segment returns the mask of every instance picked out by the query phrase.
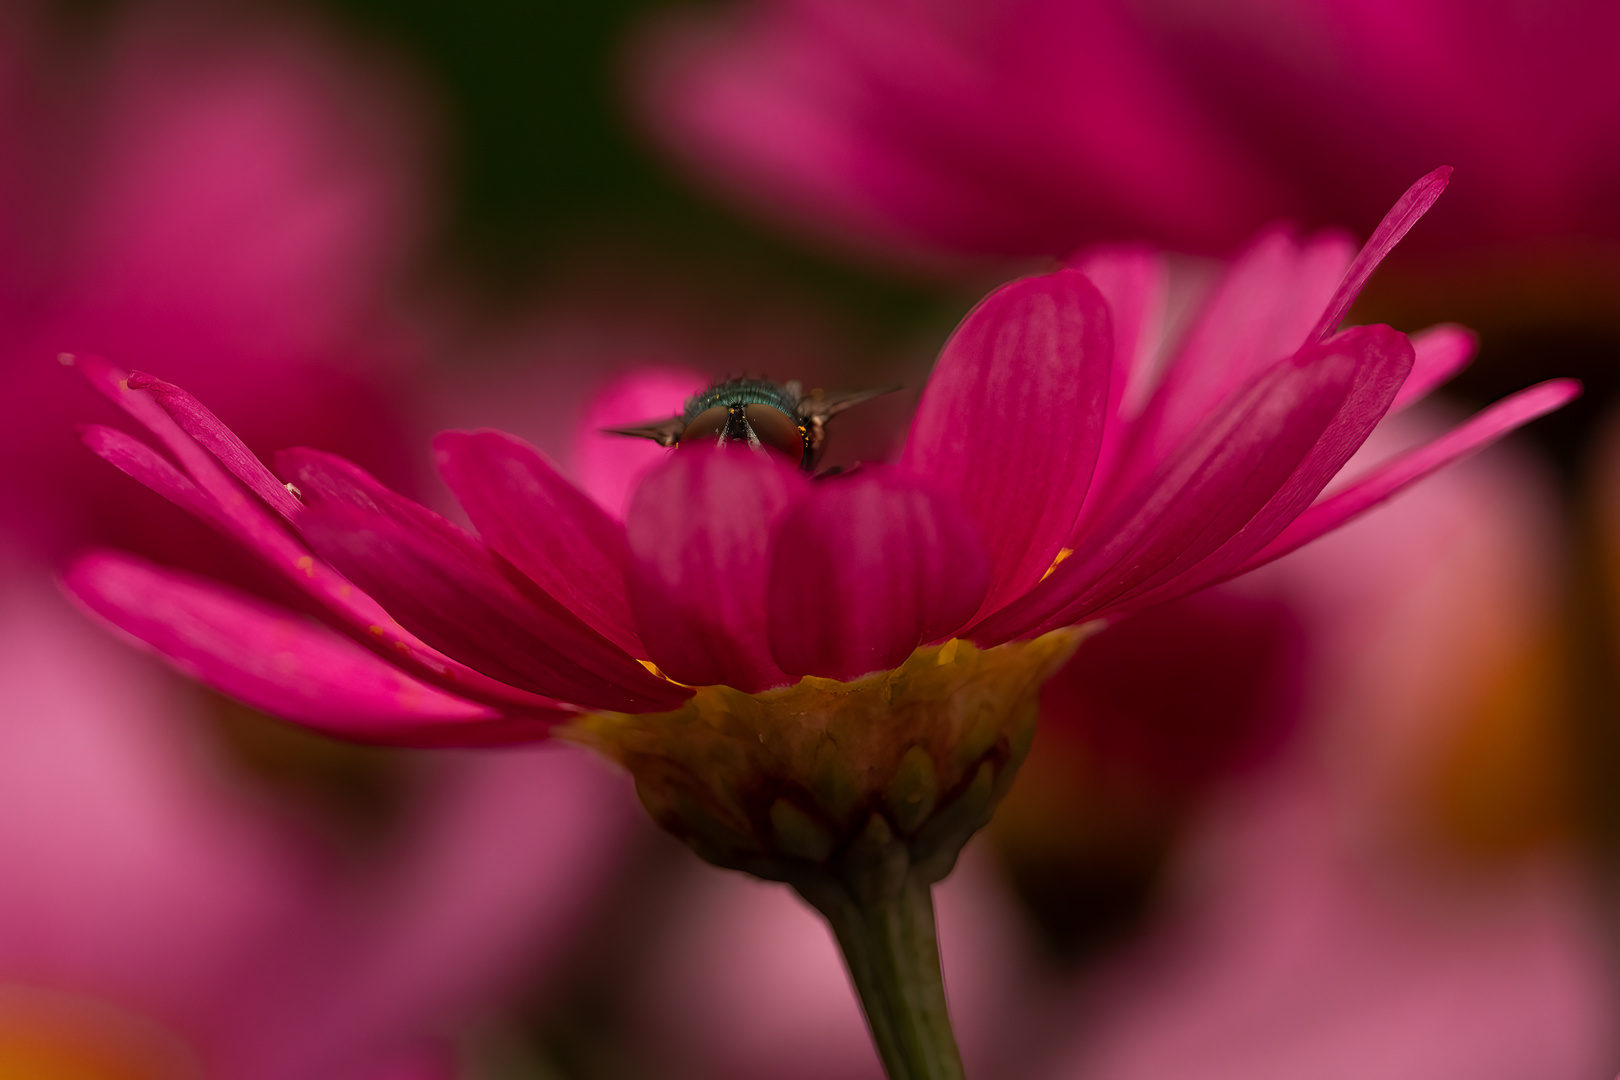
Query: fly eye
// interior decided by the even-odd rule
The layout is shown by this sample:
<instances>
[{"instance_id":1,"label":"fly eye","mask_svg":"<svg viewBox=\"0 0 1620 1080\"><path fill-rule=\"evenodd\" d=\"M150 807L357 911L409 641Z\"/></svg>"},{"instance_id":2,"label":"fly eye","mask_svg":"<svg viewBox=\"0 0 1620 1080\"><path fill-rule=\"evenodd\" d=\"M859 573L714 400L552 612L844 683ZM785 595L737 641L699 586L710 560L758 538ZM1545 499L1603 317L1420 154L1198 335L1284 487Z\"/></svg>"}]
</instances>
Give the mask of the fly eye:
<instances>
[{"instance_id":1,"label":"fly eye","mask_svg":"<svg viewBox=\"0 0 1620 1080\"><path fill-rule=\"evenodd\" d=\"M730 410L724 406L714 406L699 413L682 431L679 442L683 444L688 442L717 441L727 425Z\"/></svg>"},{"instance_id":2,"label":"fly eye","mask_svg":"<svg viewBox=\"0 0 1620 1080\"><path fill-rule=\"evenodd\" d=\"M785 454L796 464L802 460L805 450L804 437L796 422L786 414L773 406L755 403L746 405L744 411L748 423L761 444Z\"/></svg>"}]
</instances>

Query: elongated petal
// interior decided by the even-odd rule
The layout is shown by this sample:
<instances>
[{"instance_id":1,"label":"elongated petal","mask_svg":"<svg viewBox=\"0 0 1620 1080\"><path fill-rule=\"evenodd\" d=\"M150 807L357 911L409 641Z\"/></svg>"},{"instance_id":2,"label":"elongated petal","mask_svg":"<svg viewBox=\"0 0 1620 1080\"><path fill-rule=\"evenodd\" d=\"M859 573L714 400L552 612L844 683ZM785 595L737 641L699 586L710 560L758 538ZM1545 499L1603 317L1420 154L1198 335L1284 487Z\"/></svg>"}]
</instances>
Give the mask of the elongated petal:
<instances>
[{"instance_id":1,"label":"elongated petal","mask_svg":"<svg viewBox=\"0 0 1620 1080\"><path fill-rule=\"evenodd\" d=\"M215 505L190 479L148 445L119 430L99 425L86 425L81 431L81 438L89 449L132 478L186 510L217 525L218 514Z\"/></svg>"},{"instance_id":2,"label":"elongated petal","mask_svg":"<svg viewBox=\"0 0 1620 1080\"><path fill-rule=\"evenodd\" d=\"M1310 340L1321 340L1335 331L1379 264L1431 207L1448 185L1453 169L1449 166L1441 166L1422 177L1405 192L1382 220L1354 260L1310 335Z\"/></svg>"},{"instance_id":3,"label":"elongated petal","mask_svg":"<svg viewBox=\"0 0 1620 1080\"><path fill-rule=\"evenodd\" d=\"M1096 288L1078 271L1065 270L1012 282L989 295L964 320L947 343L923 393L905 450L905 465L956 495L983 533L992 561L992 579L984 606L992 610L1035 585L1068 538L1090 485L1102 437L1114 356L1108 306Z\"/></svg>"},{"instance_id":4,"label":"elongated petal","mask_svg":"<svg viewBox=\"0 0 1620 1080\"><path fill-rule=\"evenodd\" d=\"M1344 350L1331 350L1320 356L1313 350L1283 360L1265 372L1221 412L1210 418L1176 457L1167 462L1126 501L1083 535L1072 556L1058 565L1032 591L968 631L976 643L991 644L1081 621L1133 588L1177 566L1189 566L1226 543L1276 494L1319 440L1344 402L1355 373L1357 358Z\"/></svg>"},{"instance_id":5,"label":"elongated petal","mask_svg":"<svg viewBox=\"0 0 1620 1080\"><path fill-rule=\"evenodd\" d=\"M347 738L394 744L483 744L501 731L526 738L542 738L548 725L572 714L553 709L506 721L492 708L456 697L409 676L323 625L215 582L164 569L131 556L100 551L79 559L62 580L66 589L87 608L159 654L183 672L248 705Z\"/></svg>"},{"instance_id":6,"label":"elongated petal","mask_svg":"<svg viewBox=\"0 0 1620 1080\"><path fill-rule=\"evenodd\" d=\"M132 389L147 391L183 431L209 452L233 475L274 510L290 521L300 508L298 501L238 437L195 397L176 385L140 372L131 372L126 384Z\"/></svg>"},{"instance_id":7,"label":"elongated petal","mask_svg":"<svg viewBox=\"0 0 1620 1080\"><path fill-rule=\"evenodd\" d=\"M1353 257L1350 239L1332 232L1300 243L1286 229L1274 228L1260 233L1225 271L1204 302L1137 424L1104 493L1106 505L1093 505L1086 516L1089 522L1176 453L1198 426L1273 363L1298 351L1306 342L1308 332Z\"/></svg>"},{"instance_id":8,"label":"elongated petal","mask_svg":"<svg viewBox=\"0 0 1620 1080\"><path fill-rule=\"evenodd\" d=\"M484 540L547 593L629 654L643 658L647 652L634 630L627 593L629 552L623 526L561 475L537 449L511 435L496 431L442 432L433 441L439 472Z\"/></svg>"},{"instance_id":9,"label":"elongated petal","mask_svg":"<svg viewBox=\"0 0 1620 1080\"><path fill-rule=\"evenodd\" d=\"M1444 466L1469 456L1536 418L1562 407L1581 393L1581 383L1571 379L1555 379L1535 385L1492 405L1451 431L1380 466L1341 491L1311 506L1265 547L1236 570L1231 577L1274 560L1343 525Z\"/></svg>"},{"instance_id":10,"label":"elongated petal","mask_svg":"<svg viewBox=\"0 0 1620 1080\"><path fill-rule=\"evenodd\" d=\"M1087 494L1087 506L1107 493L1110 477L1116 473L1129 436L1159 380L1168 324L1169 270L1164 256L1148 247L1107 247L1077 254L1069 263L1095 283L1109 305L1114 333L1113 360L1103 434L1092 484Z\"/></svg>"},{"instance_id":11,"label":"elongated petal","mask_svg":"<svg viewBox=\"0 0 1620 1080\"><path fill-rule=\"evenodd\" d=\"M297 486L309 506L338 504L386 516L405 527L434 533L453 542L466 538L465 531L439 514L386 486L358 465L336 454L304 447L279 450L274 457L277 469Z\"/></svg>"},{"instance_id":12,"label":"elongated petal","mask_svg":"<svg viewBox=\"0 0 1620 1080\"><path fill-rule=\"evenodd\" d=\"M1117 598L1110 607L1146 605L1182 595L1222 579L1268 543L1315 499L1383 419L1412 366L1412 349L1404 336L1384 326L1357 327L1302 353L1303 363L1323 363L1333 354L1353 357L1354 369L1349 390L1329 424L1296 469L1258 512L1220 548L1193 564L1181 561Z\"/></svg>"},{"instance_id":13,"label":"elongated petal","mask_svg":"<svg viewBox=\"0 0 1620 1080\"><path fill-rule=\"evenodd\" d=\"M337 502L320 502L303 511L299 522L314 549L379 601L398 621L428 644L492 678L535 693L589 707L631 712L662 711L676 706L690 694L656 676L536 589L526 594L504 575L492 556L469 535L411 526L390 515Z\"/></svg>"},{"instance_id":14,"label":"elongated petal","mask_svg":"<svg viewBox=\"0 0 1620 1080\"><path fill-rule=\"evenodd\" d=\"M691 685L727 684L751 693L794 681L776 665L768 647L768 622L797 615L768 594L770 544L779 522L807 485L801 473L767 453L694 446L677 452L647 476L633 498L627 518L627 532L632 555L631 602L637 628L654 661L670 677Z\"/></svg>"},{"instance_id":15,"label":"elongated petal","mask_svg":"<svg viewBox=\"0 0 1620 1080\"><path fill-rule=\"evenodd\" d=\"M322 606L356 640L420 677L476 699L529 710L554 708L554 701L493 679L436 651L404 629L376 601L316 557L235 480L162 409L148 392L130 387L123 372L97 356L81 355L63 358L97 389L153 433L187 470L189 481L154 453L134 450L135 441L125 436L119 441L102 434L89 436L94 450L112 453L115 464L154 490L188 507L243 546ZM387 492L399 506L416 504ZM194 490L201 502L194 507L188 504ZM424 518L443 521L421 507ZM349 470L364 476L357 466L348 465ZM371 480L377 490L388 491Z\"/></svg>"},{"instance_id":16,"label":"elongated petal","mask_svg":"<svg viewBox=\"0 0 1620 1080\"><path fill-rule=\"evenodd\" d=\"M219 461L184 430L147 390L131 385L129 375L102 358L89 354L63 355L60 359L77 370L92 386L151 432L179 463L192 480L216 507L214 522L251 546L276 546L278 537L287 537L280 524L269 517L244 488L221 467ZM283 489L282 496L291 498Z\"/></svg>"},{"instance_id":17,"label":"elongated petal","mask_svg":"<svg viewBox=\"0 0 1620 1080\"><path fill-rule=\"evenodd\" d=\"M651 440L607 434L607 429L621 429L681 414L687 398L701 390L709 381L708 376L685 368L659 366L632 370L612 380L587 402L577 423L568 460L575 482L614 519L624 521L631 496L645 474L663 462L670 450Z\"/></svg>"},{"instance_id":18,"label":"elongated petal","mask_svg":"<svg viewBox=\"0 0 1620 1080\"><path fill-rule=\"evenodd\" d=\"M1164 255L1147 246L1111 246L1079 252L1067 264L1084 274L1098 289L1109 306L1114 337L1114 360L1109 383L1110 421L1118 414L1134 417L1146 403L1158 373L1152 365L1164 342L1168 311L1169 271Z\"/></svg>"},{"instance_id":19,"label":"elongated petal","mask_svg":"<svg viewBox=\"0 0 1620 1080\"><path fill-rule=\"evenodd\" d=\"M1469 329L1453 324L1439 324L1409 336L1415 355L1413 367L1389 411L1396 412L1422 399L1466 366L1472 359L1478 347L1478 337Z\"/></svg>"},{"instance_id":20,"label":"elongated petal","mask_svg":"<svg viewBox=\"0 0 1620 1080\"><path fill-rule=\"evenodd\" d=\"M988 586L989 561L977 526L952 499L927 489L903 473L868 468L853 476L820 483L783 518L772 552L768 594L781 613L769 621L770 650L783 671L847 680L872 671L896 667L922 643L950 635L977 611Z\"/></svg>"}]
</instances>

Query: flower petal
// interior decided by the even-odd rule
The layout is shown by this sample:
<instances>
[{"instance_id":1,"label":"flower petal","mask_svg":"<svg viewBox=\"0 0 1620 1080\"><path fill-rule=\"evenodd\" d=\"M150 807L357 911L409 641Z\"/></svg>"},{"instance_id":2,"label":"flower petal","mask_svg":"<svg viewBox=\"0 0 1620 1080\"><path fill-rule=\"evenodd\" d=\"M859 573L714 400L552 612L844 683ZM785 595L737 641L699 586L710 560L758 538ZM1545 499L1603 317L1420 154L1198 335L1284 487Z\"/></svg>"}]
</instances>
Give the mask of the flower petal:
<instances>
[{"instance_id":1,"label":"flower petal","mask_svg":"<svg viewBox=\"0 0 1620 1080\"><path fill-rule=\"evenodd\" d=\"M1058 564L1033 590L968 631L975 642L987 645L1077 622L1096 613L1123 594L1160 574L1190 565L1221 547L1263 508L1295 472L1333 420L1350 389L1358 357L1343 349L1306 350L1264 371L1224 409L1209 418L1177 455L1080 537L1072 556Z\"/></svg>"},{"instance_id":2,"label":"flower petal","mask_svg":"<svg viewBox=\"0 0 1620 1080\"><path fill-rule=\"evenodd\" d=\"M992 578L984 606L990 610L1025 592L1040 579L1069 536L1089 488L1103 433L1114 353L1109 308L1094 285L1076 270L1062 270L1009 283L989 295L965 318L945 346L921 398L905 450L904 463L942 489L953 492L982 531L992 562Z\"/></svg>"},{"instance_id":3,"label":"flower petal","mask_svg":"<svg viewBox=\"0 0 1620 1080\"><path fill-rule=\"evenodd\" d=\"M413 678L325 626L221 584L158 567L132 556L100 551L77 560L63 579L64 588L90 611L147 646L187 674L252 707L346 738L400 745L479 745L494 741L524 741L543 737L551 724L574 714L560 709L539 710L504 720L494 709L449 694Z\"/></svg>"},{"instance_id":4,"label":"flower petal","mask_svg":"<svg viewBox=\"0 0 1620 1080\"><path fill-rule=\"evenodd\" d=\"M1409 335L1415 354L1413 368L1389 409L1393 414L1418 401L1447 381L1471 361L1478 347L1478 337L1470 329L1454 324L1439 324Z\"/></svg>"},{"instance_id":5,"label":"flower petal","mask_svg":"<svg viewBox=\"0 0 1620 1080\"><path fill-rule=\"evenodd\" d=\"M1349 460L1383 418L1411 369L1413 352L1405 336L1385 326L1356 327L1301 353L1301 363L1326 363L1332 355L1353 357L1354 369L1349 390L1331 421L1288 479L1253 517L1216 551L1192 563L1182 559L1112 602L1111 611L1128 603L1132 607L1161 602L1216 582L1267 544L1314 500Z\"/></svg>"},{"instance_id":6,"label":"flower petal","mask_svg":"<svg viewBox=\"0 0 1620 1080\"><path fill-rule=\"evenodd\" d=\"M490 677L528 691L589 707L628 712L660 711L676 707L690 694L653 674L537 589L523 591L503 573L497 558L475 540L445 521L442 528L415 527L395 516L338 501L318 500L300 515L299 525L315 550L379 601L399 622L425 642Z\"/></svg>"},{"instance_id":7,"label":"flower petal","mask_svg":"<svg viewBox=\"0 0 1620 1080\"><path fill-rule=\"evenodd\" d=\"M791 610L773 611L768 585L770 543L778 524L807 483L800 472L769 454L737 449L694 446L678 451L646 477L632 499L627 519L627 533L633 560L630 598L637 628L655 663L672 678L691 685L726 684L750 693L795 681L777 666L767 644L767 628L771 617L792 618Z\"/></svg>"},{"instance_id":8,"label":"flower petal","mask_svg":"<svg viewBox=\"0 0 1620 1080\"><path fill-rule=\"evenodd\" d=\"M1153 363L1162 349L1168 321L1169 268L1164 255L1147 246L1110 246L1083 251L1068 259L1068 265L1084 274L1098 289L1110 308L1114 338L1114 361L1109 381L1110 420L1118 413L1128 417L1138 415L1151 393L1157 374Z\"/></svg>"},{"instance_id":9,"label":"flower petal","mask_svg":"<svg viewBox=\"0 0 1620 1080\"><path fill-rule=\"evenodd\" d=\"M779 610L769 624L770 651L783 671L846 680L874 671L896 667L922 643L950 635L976 613L988 587L989 561L977 526L952 499L931 491L901 472L873 468L818 484L784 516L772 549L768 595Z\"/></svg>"},{"instance_id":10,"label":"flower petal","mask_svg":"<svg viewBox=\"0 0 1620 1080\"><path fill-rule=\"evenodd\" d=\"M211 454L234 476L284 518L289 520L301 509L298 501L243 442L201 402L180 387L141 372L131 372L126 383L132 389L147 391L181 429Z\"/></svg>"},{"instance_id":11,"label":"flower petal","mask_svg":"<svg viewBox=\"0 0 1620 1080\"><path fill-rule=\"evenodd\" d=\"M634 631L626 584L630 554L622 525L556 471L539 450L510 434L488 430L473 432L441 432L433 442L439 472L485 542L535 582L544 591L632 656L646 656L646 649Z\"/></svg>"},{"instance_id":12,"label":"flower petal","mask_svg":"<svg viewBox=\"0 0 1620 1080\"><path fill-rule=\"evenodd\" d=\"M129 476L184 509L218 526L222 525L215 504L183 473L149 446L122 431L100 425L85 425L81 430L81 438L89 449Z\"/></svg>"},{"instance_id":13,"label":"flower petal","mask_svg":"<svg viewBox=\"0 0 1620 1080\"><path fill-rule=\"evenodd\" d=\"M643 476L665 460L670 451L651 440L609 434L605 429L624 428L681 414L686 400L707 385L709 377L683 368L658 366L632 370L612 380L592 397L583 411L575 430L568 462L569 472L580 488L617 520L623 521L631 497Z\"/></svg>"},{"instance_id":14,"label":"flower petal","mask_svg":"<svg viewBox=\"0 0 1620 1080\"><path fill-rule=\"evenodd\" d=\"M1274 539L1229 576L1243 573L1280 557L1345 524L1442 467L1477 452L1521 426L1568 403L1581 393L1581 383L1571 379L1556 379L1537 384L1492 405L1444 435L1383 464L1339 492L1311 506Z\"/></svg>"},{"instance_id":15,"label":"flower petal","mask_svg":"<svg viewBox=\"0 0 1620 1080\"><path fill-rule=\"evenodd\" d=\"M144 453L134 448L140 444L127 436L116 439L101 433L86 436L92 448L148 487L192 510L248 549L329 612L337 624L368 647L423 678L476 699L527 710L552 708L556 702L491 678L436 651L405 630L380 605L321 560L316 558L255 500L144 391L129 387L125 375L100 357L81 355L62 358L98 390L155 434L190 474L190 481L150 449ZM397 504L415 506L407 499L387 493ZM424 508L419 508L428 519L439 519ZM351 465L350 469L364 477L363 471ZM378 491L388 490L370 480Z\"/></svg>"},{"instance_id":16,"label":"flower petal","mask_svg":"<svg viewBox=\"0 0 1620 1080\"><path fill-rule=\"evenodd\" d=\"M487 676L532 692L592 706L640 713L673 707L689 695L654 675L460 527L431 510L389 489L360 467L338 456L303 447L278 452L276 466L298 484L308 505L297 521L314 548L381 602L390 614L427 642Z\"/></svg>"},{"instance_id":17,"label":"flower petal","mask_svg":"<svg viewBox=\"0 0 1620 1080\"><path fill-rule=\"evenodd\" d=\"M1304 346L1309 329L1351 260L1351 242L1344 236L1331 232L1300 243L1286 230L1274 227L1259 234L1226 270L1207 297L1135 427L1116 472L1106 477L1102 501L1087 510L1089 523L1174 454L1193 431L1260 372Z\"/></svg>"},{"instance_id":18,"label":"flower petal","mask_svg":"<svg viewBox=\"0 0 1620 1080\"><path fill-rule=\"evenodd\" d=\"M1310 341L1322 340L1335 331L1379 264L1436 201L1448 185L1453 169L1449 166L1441 166L1422 177L1407 190L1385 216L1357 255L1309 336Z\"/></svg>"}]
</instances>

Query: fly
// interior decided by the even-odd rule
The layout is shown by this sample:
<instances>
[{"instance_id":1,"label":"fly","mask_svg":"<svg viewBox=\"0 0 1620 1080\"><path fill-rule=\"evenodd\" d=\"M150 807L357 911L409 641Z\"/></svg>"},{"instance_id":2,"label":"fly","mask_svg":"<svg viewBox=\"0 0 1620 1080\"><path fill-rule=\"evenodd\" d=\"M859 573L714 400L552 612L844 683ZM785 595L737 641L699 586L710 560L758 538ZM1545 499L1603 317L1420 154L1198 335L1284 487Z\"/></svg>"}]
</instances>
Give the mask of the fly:
<instances>
[{"instance_id":1,"label":"fly","mask_svg":"<svg viewBox=\"0 0 1620 1080\"><path fill-rule=\"evenodd\" d=\"M607 433L651 439L668 448L705 439L720 446L732 442L772 449L794 460L805 472L812 472L821 458L828 420L853 406L902 389L898 385L844 394L829 394L819 388L806 393L798 381L779 383L765 379L743 378L718 381L686 401L680 415L623 428L604 429Z\"/></svg>"}]
</instances>

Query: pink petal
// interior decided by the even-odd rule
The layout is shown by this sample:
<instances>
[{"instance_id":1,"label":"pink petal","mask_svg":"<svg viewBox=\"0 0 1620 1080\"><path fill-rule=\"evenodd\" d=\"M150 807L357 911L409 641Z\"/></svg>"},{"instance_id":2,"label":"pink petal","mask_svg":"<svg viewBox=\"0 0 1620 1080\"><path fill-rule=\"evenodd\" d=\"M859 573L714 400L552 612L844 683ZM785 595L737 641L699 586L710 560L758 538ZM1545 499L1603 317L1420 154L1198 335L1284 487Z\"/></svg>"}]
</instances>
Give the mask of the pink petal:
<instances>
[{"instance_id":1,"label":"pink petal","mask_svg":"<svg viewBox=\"0 0 1620 1080\"><path fill-rule=\"evenodd\" d=\"M769 453L695 446L677 452L647 476L633 497L626 522L633 562L630 597L638 631L654 662L672 678L691 685L727 684L750 693L795 681L776 665L766 641L771 619L797 617L797 613L774 603L768 592L769 547L780 521L808 484L801 473Z\"/></svg>"},{"instance_id":2,"label":"pink petal","mask_svg":"<svg viewBox=\"0 0 1620 1080\"><path fill-rule=\"evenodd\" d=\"M557 708L504 721L492 708L453 696L406 675L358 645L318 623L215 582L164 569L127 555L102 551L80 558L65 575L64 587L87 608L159 654L183 672L248 705L345 738L404 745L467 745L543 737L550 724L571 714Z\"/></svg>"},{"instance_id":3,"label":"pink petal","mask_svg":"<svg viewBox=\"0 0 1620 1080\"><path fill-rule=\"evenodd\" d=\"M612 516L623 521L632 495L643 477L664 461L670 451L651 440L610 435L602 429L624 427L680 414L687 398L701 390L709 380L704 375L686 369L657 367L632 371L611 381L586 406L575 432L570 462L577 484Z\"/></svg>"},{"instance_id":4,"label":"pink petal","mask_svg":"<svg viewBox=\"0 0 1620 1080\"><path fill-rule=\"evenodd\" d=\"M1164 255L1145 246L1117 246L1086 250L1068 259L1068 265L1084 274L1098 288L1109 306L1114 334L1114 362L1110 378L1110 422L1118 413L1128 417L1136 416L1147 402L1157 374L1152 365L1164 342L1168 312L1169 270Z\"/></svg>"},{"instance_id":5,"label":"pink petal","mask_svg":"<svg viewBox=\"0 0 1620 1080\"><path fill-rule=\"evenodd\" d=\"M88 448L127 475L186 510L222 528L215 504L186 476L171 463L146 444L119 430L99 425L85 425L81 431L81 437Z\"/></svg>"},{"instance_id":6,"label":"pink petal","mask_svg":"<svg viewBox=\"0 0 1620 1080\"><path fill-rule=\"evenodd\" d=\"M1337 328L1379 264L1436 201L1447 186L1453 170L1450 166L1441 166L1422 177L1407 190L1381 221L1355 259L1309 336L1312 341L1324 339Z\"/></svg>"},{"instance_id":7,"label":"pink petal","mask_svg":"<svg viewBox=\"0 0 1620 1080\"><path fill-rule=\"evenodd\" d=\"M182 430L216 458L232 474L284 518L289 520L301 509L298 501L242 441L196 398L179 387L141 372L132 372L126 381L131 389L147 391Z\"/></svg>"},{"instance_id":8,"label":"pink petal","mask_svg":"<svg viewBox=\"0 0 1620 1080\"><path fill-rule=\"evenodd\" d=\"M1114 354L1109 308L1096 288L1078 271L1062 270L1009 283L989 295L966 317L948 341L924 391L906 444L905 465L956 496L982 531L992 562L992 578L984 607L993 610L1037 583L1069 536L1089 487L1103 433Z\"/></svg>"},{"instance_id":9,"label":"pink petal","mask_svg":"<svg viewBox=\"0 0 1620 1080\"><path fill-rule=\"evenodd\" d=\"M555 702L494 680L432 649L406 631L371 598L310 553L219 467L218 462L191 439L147 392L128 388L123 373L99 357L83 355L65 358L90 383L158 436L188 471L204 504L196 507L198 514L239 542L335 616L355 638L422 677L477 699L526 708L551 708ZM170 498L192 498L171 468L158 467L159 457L134 451L128 437L115 448L112 439L94 435L97 446L119 455L118 467L131 466L130 474ZM410 502L393 495L401 505Z\"/></svg>"},{"instance_id":10,"label":"pink petal","mask_svg":"<svg viewBox=\"0 0 1620 1080\"><path fill-rule=\"evenodd\" d=\"M1442 467L1479 451L1517 428L1568 403L1581 393L1581 383L1571 379L1556 379L1537 384L1490 406L1448 433L1382 465L1343 490L1311 506L1256 555L1246 561L1235 573L1242 573L1272 561L1341 526Z\"/></svg>"},{"instance_id":11,"label":"pink petal","mask_svg":"<svg viewBox=\"0 0 1620 1080\"><path fill-rule=\"evenodd\" d=\"M1155 589L1151 580L1118 599L1117 604L1128 600L1132 606L1159 602L1213 583L1261 549L1312 502L1366 440L1383 417L1411 369L1413 351L1404 336L1384 326L1357 327L1302 353L1302 363L1324 362L1317 358L1329 352L1346 353L1356 358L1350 390L1329 425L1294 472L1248 523L1219 548L1190 569L1184 562L1162 573Z\"/></svg>"},{"instance_id":12,"label":"pink petal","mask_svg":"<svg viewBox=\"0 0 1620 1080\"><path fill-rule=\"evenodd\" d=\"M678 706L690 693L654 675L536 588L525 589L505 575L497 559L473 538L444 521L442 529L415 527L395 516L336 501L321 500L302 513L299 522L314 549L378 600L397 620L426 643L491 678L534 693L590 707L628 712L662 711Z\"/></svg>"},{"instance_id":13,"label":"pink petal","mask_svg":"<svg viewBox=\"0 0 1620 1080\"><path fill-rule=\"evenodd\" d=\"M984 646L1081 621L1123 594L1171 568L1188 566L1218 549L1255 516L1290 478L1333 420L1350 389L1358 358L1346 350L1308 350L1273 365L1224 409L1212 416L1183 449L1079 539L1073 554L1028 593L970 630L973 640Z\"/></svg>"},{"instance_id":14,"label":"pink petal","mask_svg":"<svg viewBox=\"0 0 1620 1080\"><path fill-rule=\"evenodd\" d=\"M1433 390L1447 381L1471 361L1478 347L1478 337L1469 329L1453 324L1440 324L1409 335L1415 354L1413 368L1391 406L1390 412L1396 412L1422 399Z\"/></svg>"},{"instance_id":15,"label":"pink petal","mask_svg":"<svg viewBox=\"0 0 1620 1080\"><path fill-rule=\"evenodd\" d=\"M1308 331L1351 259L1349 239L1330 233L1300 244L1284 229L1262 231L1228 267L1203 304L1130 437L1117 473L1107 476L1104 500L1087 510L1089 522L1177 451L1188 437L1212 413L1263 370L1304 346Z\"/></svg>"},{"instance_id":16,"label":"pink petal","mask_svg":"<svg viewBox=\"0 0 1620 1080\"><path fill-rule=\"evenodd\" d=\"M297 486L308 506L336 503L388 517L409 529L434 533L453 542L471 541L464 530L430 509L392 490L358 465L336 454L304 447L295 447L277 451L274 458L277 469ZM303 513L305 506L300 504L299 513Z\"/></svg>"},{"instance_id":17,"label":"pink petal","mask_svg":"<svg viewBox=\"0 0 1620 1080\"><path fill-rule=\"evenodd\" d=\"M626 584L630 556L623 526L559 474L539 450L507 433L487 431L443 432L434 438L435 455L441 475L486 543L521 570L544 591L632 656L646 656L646 649L634 631Z\"/></svg>"},{"instance_id":18,"label":"pink petal","mask_svg":"<svg viewBox=\"0 0 1620 1080\"><path fill-rule=\"evenodd\" d=\"M62 355L61 361L75 369L97 390L149 430L175 458L201 490L218 505L221 518L230 524L231 529L245 538L259 534L266 527L275 528L249 504L246 494L220 467L217 461L180 427L147 391L130 386L128 374L100 357L88 354Z\"/></svg>"},{"instance_id":19,"label":"pink petal","mask_svg":"<svg viewBox=\"0 0 1620 1080\"><path fill-rule=\"evenodd\" d=\"M771 652L784 672L847 680L873 671L897 667L919 644L950 635L977 611L988 586L989 562L977 526L952 499L928 490L901 472L869 467L849 477L820 482L784 516L772 550L768 593L777 615L768 622Z\"/></svg>"}]
</instances>

